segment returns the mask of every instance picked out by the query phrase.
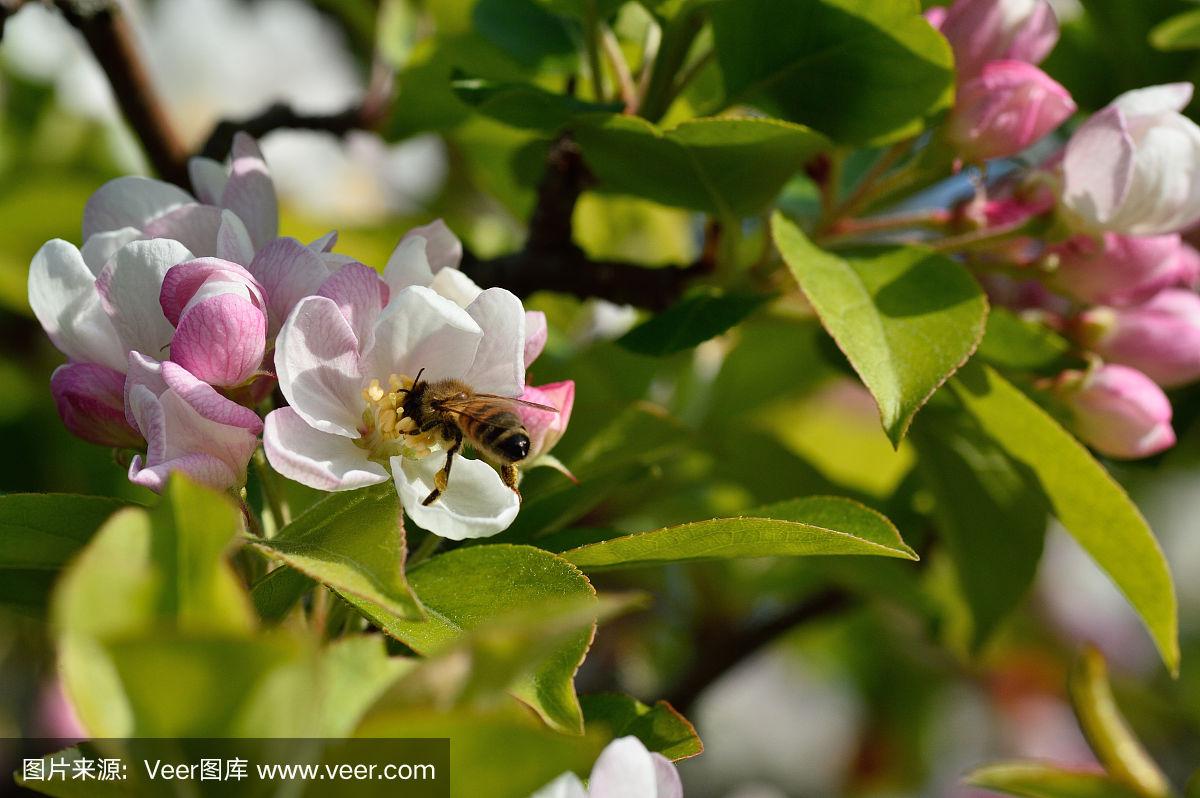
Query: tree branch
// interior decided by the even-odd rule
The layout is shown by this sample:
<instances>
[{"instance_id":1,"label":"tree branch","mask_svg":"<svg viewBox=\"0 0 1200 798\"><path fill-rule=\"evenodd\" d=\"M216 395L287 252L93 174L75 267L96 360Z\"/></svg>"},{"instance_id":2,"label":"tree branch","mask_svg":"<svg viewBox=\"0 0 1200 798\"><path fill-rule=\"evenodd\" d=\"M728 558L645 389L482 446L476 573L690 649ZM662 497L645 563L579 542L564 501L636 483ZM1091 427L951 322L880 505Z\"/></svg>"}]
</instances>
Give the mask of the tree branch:
<instances>
[{"instance_id":1,"label":"tree branch","mask_svg":"<svg viewBox=\"0 0 1200 798\"><path fill-rule=\"evenodd\" d=\"M667 698L670 704L686 715L695 701L703 691L727 672L789 631L803 624L840 613L854 604L854 598L842 589L829 588L817 593L765 623L745 629L730 629L726 623L713 624L701 628L697 646L704 656L695 658L692 666L678 682Z\"/></svg>"},{"instance_id":2,"label":"tree branch","mask_svg":"<svg viewBox=\"0 0 1200 798\"><path fill-rule=\"evenodd\" d=\"M186 188L188 184L187 159L189 153L171 124L140 56L132 29L117 3L107 0L57 0L57 6L69 22L80 31L107 77L123 114L141 142L155 171L166 180Z\"/></svg>"}]
</instances>

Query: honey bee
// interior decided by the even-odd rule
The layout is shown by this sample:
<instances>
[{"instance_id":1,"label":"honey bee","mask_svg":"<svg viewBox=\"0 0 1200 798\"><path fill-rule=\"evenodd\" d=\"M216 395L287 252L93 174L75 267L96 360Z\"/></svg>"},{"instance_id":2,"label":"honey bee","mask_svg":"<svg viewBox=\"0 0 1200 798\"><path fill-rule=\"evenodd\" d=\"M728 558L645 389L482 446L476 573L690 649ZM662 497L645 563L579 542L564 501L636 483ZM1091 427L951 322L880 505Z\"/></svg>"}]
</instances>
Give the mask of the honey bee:
<instances>
[{"instance_id":1,"label":"honey bee","mask_svg":"<svg viewBox=\"0 0 1200 798\"><path fill-rule=\"evenodd\" d=\"M435 474L435 487L421 504L429 506L446 490L454 458L466 441L482 456L500 467L500 475L505 485L520 495L517 485L518 464L529 455L531 442L529 435L520 417L511 409L517 404L557 414L557 408L513 398L476 392L464 382L454 379L421 381L422 368L408 389L403 389L402 415L412 419L414 428L409 435L422 435L436 430L443 442L447 443L445 465Z\"/></svg>"}]
</instances>

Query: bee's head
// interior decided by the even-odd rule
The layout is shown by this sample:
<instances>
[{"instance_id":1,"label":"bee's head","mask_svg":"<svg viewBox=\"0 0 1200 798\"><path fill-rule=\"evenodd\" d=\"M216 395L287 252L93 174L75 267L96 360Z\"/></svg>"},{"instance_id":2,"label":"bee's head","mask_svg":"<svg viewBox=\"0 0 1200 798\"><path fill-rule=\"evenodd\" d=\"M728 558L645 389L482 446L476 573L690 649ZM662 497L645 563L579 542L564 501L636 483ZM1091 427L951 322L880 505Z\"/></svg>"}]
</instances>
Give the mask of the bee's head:
<instances>
[{"instance_id":1,"label":"bee's head","mask_svg":"<svg viewBox=\"0 0 1200 798\"><path fill-rule=\"evenodd\" d=\"M529 455L531 443L528 435L523 432L518 432L505 438L497 443L498 452L511 462L518 462L525 459Z\"/></svg>"}]
</instances>

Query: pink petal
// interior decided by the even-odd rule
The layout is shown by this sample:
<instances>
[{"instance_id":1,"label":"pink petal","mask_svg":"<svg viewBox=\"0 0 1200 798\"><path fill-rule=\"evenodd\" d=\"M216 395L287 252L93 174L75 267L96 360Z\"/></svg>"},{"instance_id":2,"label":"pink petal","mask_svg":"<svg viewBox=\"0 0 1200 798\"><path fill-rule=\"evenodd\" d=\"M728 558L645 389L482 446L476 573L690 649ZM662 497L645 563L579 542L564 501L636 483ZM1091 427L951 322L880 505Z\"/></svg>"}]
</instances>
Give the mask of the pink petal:
<instances>
[{"instance_id":1,"label":"pink petal","mask_svg":"<svg viewBox=\"0 0 1200 798\"><path fill-rule=\"evenodd\" d=\"M51 392L64 425L76 436L96 444L126 448L140 448L143 444L143 438L126 420L124 405L125 375L111 368L91 363L69 363L56 369L51 378Z\"/></svg>"},{"instance_id":2,"label":"pink petal","mask_svg":"<svg viewBox=\"0 0 1200 798\"><path fill-rule=\"evenodd\" d=\"M375 270L360 263L350 263L324 281L317 293L334 301L350 325L359 343L359 351L369 351L374 343L374 327L384 306L387 302L389 291L388 287Z\"/></svg>"},{"instance_id":3,"label":"pink petal","mask_svg":"<svg viewBox=\"0 0 1200 798\"><path fill-rule=\"evenodd\" d=\"M210 385L202 381L180 366L170 361L162 363L162 377L167 388L181 398L202 418L222 426L244 430L254 435L260 434L263 426L262 421L254 411L230 401L219 393Z\"/></svg>"},{"instance_id":4,"label":"pink petal","mask_svg":"<svg viewBox=\"0 0 1200 798\"><path fill-rule=\"evenodd\" d=\"M1066 146L1063 162L1064 185L1063 190L1063 202L1087 223L1100 226L1114 217L1128 194L1133 176L1134 162L1134 144L1121 111L1113 106L1093 116L1076 131Z\"/></svg>"},{"instance_id":5,"label":"pink petal","mask_svg":"<svg viewBox=\"0 0 1200 798\"><path fill-rule=\"evenodd\" d=\"M181 243L196 256L214 256L217 252L218 236L225 212L221 208L193 203L175 209L147 223L143 229L143 237L150 239L156 238L173 239Z\"/></svg>"},{"instance_id":6,"label":"pink petal","mask_svg":"<svg viewBox=\"0 0 1200 798\"><path fill-rule=\"evenodd\" d=\"M406 233L401 243L419 237L426 240L425 255L432 273L436 274L444 269L457 269L461 263L463 252L462 243L440 217L427 225L415 228Z\"/></svg>"},{"instance_id":7,"label":"pink petal","mask_svg":"<svg viewBox=\"0 0 1200 798\"><path fill-rule=\"evenodd\" d=\"M309 425L321 431L357 439L363 406L361 394L363 383L358 341L352 329L335 302L327 298L312 296L301 301L281 329L276 342L275 361L280 388L288 402Z\"/></svg>"},{"instance_id":8,"label":"pink petal","mask_svg":"<svg viewBox=\"0 0 1200 798\"><path fill-rule=\"evenodd\" d=\"M264 292L254 277L245 269L235 263L216 258L199 258L173 266L165 275L160 293L160 303L165 316L173 325L178 325L181 316L187 306L206 283L213 281L242 283L259 308L265 310Z\"/></svg>"},{"instance_id":9,"label":"pink petal","mask_svg":"<svg viewBox=\"0 0 1200 798\"><path fill-rule=\"evenodd\" d=\"M246 134L240 132L234 136L229 178L221 197L221 206L230 209L244 222L256 249L261 248L276 237L278 229L278 207L274 187L265 161L255 139Z\"/></svg>"},{"instance_id":10,"label":"pink petal","mask_svg":"<svg viewBox=\"0 0 1200 798\"><path fill-rule=\"evenodd\" d=\"M524 364L527 370L544 349L548 335L548 328L545 314L540 311L527 311L525 326L526 330L524 350Z\"/></svg>"},{"instance_id":11,"label":"pink petal","mask_svg":"<svg viewBox=\"0 0 1200 798\"><path fill-rule=\"evenodd\" d=\"M219 258L233 262L243 266L248 266L252 261L254 254L253 244L243 222L231 211L222 211L222 220L217 235L215 255Z\"/></svg>"},{"instance_id":12,"label":"pink petal","mask_svg":"<svg viewBox=\"0 0 1200 798\"><path fill-rule=\"evenodd\" d=\"M180 320L171 343L171 359L201 380L215 386L232 387L247 381L261 366L266 344L266 318L264 312L247 299L231 294L222 294L208 298L189 308Z\"/></svg>"},{"instance_id":13,"label":"pink petal","mask_svg":"<svg viewBox=\"0 0 1200 798\"><path fill-rule=\"evenodd\" d=\"M228 177L225 166L217 161L206 157L198 156L190 159L188 165L189 176L195 196L202 202L208 205L219 205Z\"/></svg>"},{"instance_id":14,"label":"pink petal","mask_svg":"<svg viewBox=\"0 0 1200 798\"><path fill-rule=\"evenodd\" d=\"M273 240L259 251L248 268L267 294L269 314L269 334L275 334L293 309L302 298L315 294L331 273L319 255L290 237Z\"/></svg>"},{"instance_id":15,"label":"pink petal","mask_svg":"<svg viewBox=\"0 0 1200 798\"><path fill-rule=\"evenodd\" d=\"M326 491L351 490L383 482L388 479L388 473L381 465L368 459L365 451L357 446L351 438L319 431L308 425L292 407L285 407L272 412L266 417L263 439L264 450L272 467L282 475L313 488Z\"/></svg>"}]
</instances>

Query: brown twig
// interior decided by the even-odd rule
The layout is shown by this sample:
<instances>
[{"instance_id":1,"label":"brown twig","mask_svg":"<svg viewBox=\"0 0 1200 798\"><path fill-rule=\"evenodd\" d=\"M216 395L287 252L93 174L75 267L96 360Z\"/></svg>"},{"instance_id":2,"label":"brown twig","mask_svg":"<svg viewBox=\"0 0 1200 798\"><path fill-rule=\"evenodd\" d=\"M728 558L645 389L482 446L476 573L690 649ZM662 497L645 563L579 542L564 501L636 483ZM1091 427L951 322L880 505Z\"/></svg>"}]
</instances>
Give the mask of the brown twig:
<instances>
[{"instance_id":1,"label":"brown twig","mask_svg":"<svg viewBox=\"0 0 1200 798\"><path fill-rule=\"evenodd\" d=\"M222 159L229 153L234 136L239 130L258 138L278 129L298 129L326 131L341 135L354 130L373 130L386 118L392 96L393 82L391 71L378 62L373 69L371 81L362 102L336 113L324 114L306 114L297 112L287 104L278 103L253 116L239 120L222 120L214 129L200 149L200 154L218 160Z\"/></svg>"},{"instance_id":2,"label":"brown twig","mask_svg":"<svg viewBox=\"0 0 1200 798\"><path fill-rule=\"evenodd\" d=\"M138 51L134 33L118 4L109 0L57 0L56 5L71 24L80 31L107 77L124 116L139 138L154 169L166 180L184 187L188 186L187 165L188 151L171 124Z\"/></svg>"},{"instance_id":3,"label":"brown twig","mask_svg":"<svg viewBox=\"0 0 1200 798\"><path fill-rule=\"evenodd\" d=\"M744 629L730 629L727 623L713 624L700 630L697 647L704 655L694 658L692 666L677 683L667 699L670 704L686 715L695 701L705 689L734 667L797 626L839 613L855 604L853 597L842 589L827 588L764 623Z\"/></svg>"}]
</instances>

